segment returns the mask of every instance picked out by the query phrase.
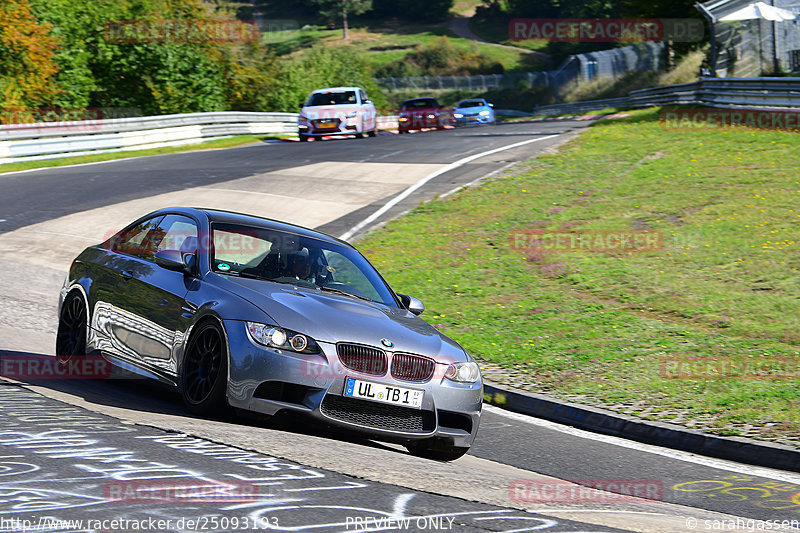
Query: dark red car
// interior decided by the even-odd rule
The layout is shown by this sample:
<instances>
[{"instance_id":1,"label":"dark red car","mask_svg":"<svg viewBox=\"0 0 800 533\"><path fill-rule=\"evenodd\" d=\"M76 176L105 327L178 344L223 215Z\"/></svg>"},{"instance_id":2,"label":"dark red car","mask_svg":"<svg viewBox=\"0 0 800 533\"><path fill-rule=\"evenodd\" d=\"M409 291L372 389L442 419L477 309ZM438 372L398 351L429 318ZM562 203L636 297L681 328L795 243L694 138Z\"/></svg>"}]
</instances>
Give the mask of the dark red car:
<instances>
[{"instance_id":1,"label":"dark red car","mask_svg":"<svg viewBox=\"0 0 800 533\"><path fill-rule=\"evenodd\" d=\"M434 97L423 97L405 100L397 111L398 119L398 131L400 134L409 132L412 130L430 129L435 128L440 130L451 125L453 120L451 110L440 105Z\"/></svg>"}]
</instances>

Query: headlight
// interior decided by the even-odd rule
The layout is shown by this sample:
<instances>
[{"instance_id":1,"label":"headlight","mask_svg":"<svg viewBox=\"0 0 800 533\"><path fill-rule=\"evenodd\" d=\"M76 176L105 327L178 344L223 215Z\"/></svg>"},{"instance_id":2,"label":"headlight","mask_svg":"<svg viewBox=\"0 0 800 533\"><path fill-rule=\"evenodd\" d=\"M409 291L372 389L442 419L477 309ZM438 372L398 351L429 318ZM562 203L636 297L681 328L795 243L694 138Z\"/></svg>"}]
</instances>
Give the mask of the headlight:
<instances>
[{"instance_id":1,"label":"headlight","mask_svg":"<svg viewBox=\"0 0 800 533\"><path fill-rule=\"evenodd\" d=\"M455 382L466 383L474 383L480 378L480 371L477 363L470 361L451 364L448 368L445 374L445 378Z\"/></svg>"},{"instance_id":2,"label":"headlight","mask_svg":"<svg viewBox=\"0 0 800 533\"><path fill-rule=\"evenodd\" d=\"M320 349L316 342L311 338L304 334L278 327L259 323L247 322L247 329L252 339L259 344L267 346L305 354L319 353Z\"/></svg>"},{"instance_id":3,"label":"headlight","mask_svg":"<svg viewBox=\"0 0 800 533\"><path fill-rule=\"evenodd\" d=\"M489 110L483 110L478 113L480 114L478 115L487 116L491 113L490 112Z\"/></svg>"},{"instance_id":4,"label":"headlight","mask_svg":"<svg viewBox=\"0 0 800 533\"><path fill-rule=\"evenodd\" d=\"M463 114L459 113L454 113L454 117L457 118L463 118Z\"/></svg>"},{"instance_id":5,"label":"headlight","mask_svg":"<svg viewBox=\"0 0 800 533\"><path fill-rule=\"evenodd\" d=\"M426 116L430 119L432 119L436 118L436 115L435 114L429 114Z\"/></svg>"},{"instance_id":6,"label":"headlight","mask_svg":"<svg viewBox=\"0 0 800 533\"><path fill-rule=\"evenodd\" d=\"M399 117L399 121L402 122L407 122L409 120L408 117L402 116L404 117Z\"/></svg>"},{"instance_id":7,"label":"headlight","mask_svg":"<svg viewBox=\"0 0 800 533\"><path fill-rule=\"evenodd\" d=\"M308 118L305 116L301 114L298 118L300 122L304 122L308 121Z\"/></svg>"}]
</instances>

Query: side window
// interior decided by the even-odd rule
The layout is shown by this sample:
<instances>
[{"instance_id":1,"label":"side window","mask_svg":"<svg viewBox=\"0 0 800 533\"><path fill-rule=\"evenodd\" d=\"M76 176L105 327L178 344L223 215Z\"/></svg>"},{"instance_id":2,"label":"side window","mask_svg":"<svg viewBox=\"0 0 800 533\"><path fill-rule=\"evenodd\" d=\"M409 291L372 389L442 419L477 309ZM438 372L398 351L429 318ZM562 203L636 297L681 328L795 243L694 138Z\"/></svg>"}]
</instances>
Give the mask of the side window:
<instances>
[{"instance_id":1,"label":"side window","mask_svg":"<svg viewBox=\"0 0 800 533\"><path fill-rule=\"evenodd\" d=\"M189 253L196 253L198 242L198 230L195 221L190 218L180 215L166 215L148 237L140 256L145 260L153 261L156 253L163 250L174 250Z\"/></svg>"},{"instance_id":2,"label":"side window","mask_svg":"<svg viewBox=\"0 0 800 533\"><path fill-rule=\"evenodd\" d=\"M158 224L162 217L156 217L141 222L122 231L117 234L111 239L110 246L113 251L124 254L137 256L141 254L143 244L147 236Z\"/></svg>"},{"instance_id":3,"label":"side window","mask_svg":"<svg viewBox=\"0 0 800 533\"><path fill-rule=\"evenodd\" d=\"M368 97L365 91L364 90L360 90L360 95L361 103L362 105L366 103L368 99Z\"/></svg>"}]
</instances>

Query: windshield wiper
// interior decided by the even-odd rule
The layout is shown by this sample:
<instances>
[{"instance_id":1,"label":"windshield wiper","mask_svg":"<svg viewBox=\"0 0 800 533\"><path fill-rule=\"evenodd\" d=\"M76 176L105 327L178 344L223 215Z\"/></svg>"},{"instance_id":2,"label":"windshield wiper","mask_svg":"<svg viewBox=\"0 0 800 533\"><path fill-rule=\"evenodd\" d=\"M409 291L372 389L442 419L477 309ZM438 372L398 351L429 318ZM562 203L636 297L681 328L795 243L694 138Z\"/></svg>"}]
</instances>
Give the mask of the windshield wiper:
<instances>
[{"instance_id":1,"label":"windshield wiper","mask_svg":"<svg viewBox=\"0 0 800 533\"><path fill-rule=\"evenodd\" d=\"M236 274L240 277L255 279L267 280L265 279L268 279L264 277L259 275L247 272L237 272Z\"/></svg>"},{"instance_id":2,"label":"windshield wiper","mask_svg":"<svg viewBox=\"0 0 800 533\"><path fill-rule=\"evenodd\" d=\"M325 291L332 292L357 298L368 301L374 301L370 298L362 295L352 293L344 290L326 286L322 286L319 290Z\"/></svg>"},{"instance_id":3,"label":"windshield wiper","mask_svg":"<svg viewBox=\"0 0 800 533\"><path fill-rule=\"evenodd\" d=\"M222 272L223 274L230 275L234 275L238 277L253 279L256 279L264 281L268 281L276 283L285 284L295 284L289 281L277 280L260 275L244 271L237 272L235 271L230 271L228 272Z\"/></svg>"}]
</instances>

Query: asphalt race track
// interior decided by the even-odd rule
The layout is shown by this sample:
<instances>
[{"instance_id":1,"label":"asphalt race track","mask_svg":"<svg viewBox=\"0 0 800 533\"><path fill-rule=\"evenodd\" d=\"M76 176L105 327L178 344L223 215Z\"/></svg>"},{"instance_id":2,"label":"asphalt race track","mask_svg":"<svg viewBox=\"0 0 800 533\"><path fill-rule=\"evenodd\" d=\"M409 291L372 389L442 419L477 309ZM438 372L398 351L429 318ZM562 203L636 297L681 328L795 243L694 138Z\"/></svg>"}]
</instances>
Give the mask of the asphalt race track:
<instances>
[{"instance_id":1,"label":"asphalt race track","mask_svg":"<svg viewBox=\"0 0 800 533\"><path fill-rule=\"evenodd\" d=\"M412 457L401 447L357 439L343 433L312 426L305 420L266 419L234 414L220 420L199 420L186 413L177 394L136 379L111 379L90 381L62 380L24 384L0 380L0 531L394 531L576 531L591 532L754 531L756 521L800 521L800 474L738 464L592 434L489 407L485 410L478 438L469 455L449 464ZM139 215L174 204L224 208L287 220L341 236L401 195L376 223L398 215L420 203L507 168L517 162L555 149L589 123L582 121L556 121L305 143L265 143L225 150L194 152L0 175L0 341L0 354L53 354L57 291L72 258L86 245L97 242ZM471 156L524 142L518 146L466 162ZM465 163L430 179L434 173L455 162ZM782 525L770 530L793 531Z\"/></svg>"}]
</instances>

